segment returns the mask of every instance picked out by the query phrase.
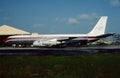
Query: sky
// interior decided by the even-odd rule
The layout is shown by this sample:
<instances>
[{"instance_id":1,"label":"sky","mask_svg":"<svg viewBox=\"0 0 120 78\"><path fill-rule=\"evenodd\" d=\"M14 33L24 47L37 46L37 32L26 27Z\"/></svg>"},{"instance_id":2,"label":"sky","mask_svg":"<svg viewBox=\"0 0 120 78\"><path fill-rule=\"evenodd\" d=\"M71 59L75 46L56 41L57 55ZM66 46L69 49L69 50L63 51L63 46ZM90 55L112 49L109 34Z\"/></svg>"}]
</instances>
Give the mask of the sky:
<instances>
[{"instance_id":1,"label":"sky","mask_svg":"<svg viewBox=\"0 0 120 78\"><path fill-rule=\"evenodd\" d=\"M0 26L3 25L7 25L24 30L31 32L43 34L71 34L88 33L95 25L101 16L108 16L108 20L107 24L106 33L120 33L120 0L0 0Z\"/></svg>"}]
</instances>

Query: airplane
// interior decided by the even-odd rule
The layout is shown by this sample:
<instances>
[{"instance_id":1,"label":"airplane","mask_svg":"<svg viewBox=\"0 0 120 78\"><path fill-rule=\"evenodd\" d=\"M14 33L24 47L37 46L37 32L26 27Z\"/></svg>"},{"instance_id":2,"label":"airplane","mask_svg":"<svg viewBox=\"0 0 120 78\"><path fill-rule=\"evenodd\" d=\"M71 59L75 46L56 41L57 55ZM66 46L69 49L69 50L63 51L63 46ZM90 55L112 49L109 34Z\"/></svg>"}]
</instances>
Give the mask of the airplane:
<instances>
[{"instance_id":1,"label":"airplane","mask_svg":"<svg viewBox=\"0 0 120 78\"><path fill-rule=\"evenodd\" d=\"M57 47L73 45L74 44L78 44L82 45L92 42L99 40L99 39L107 37L112 35L114 34L105 34L105 32L107 20L108 17L106 16L102 16L95 26L89 33L85 34L56 34L40 35L21 35L11 36L5 39L4 41L6 44L15 45L13 46L20 45L31 45L37 47L53 47L57 46Z\"/></svg>"}]
</instances>

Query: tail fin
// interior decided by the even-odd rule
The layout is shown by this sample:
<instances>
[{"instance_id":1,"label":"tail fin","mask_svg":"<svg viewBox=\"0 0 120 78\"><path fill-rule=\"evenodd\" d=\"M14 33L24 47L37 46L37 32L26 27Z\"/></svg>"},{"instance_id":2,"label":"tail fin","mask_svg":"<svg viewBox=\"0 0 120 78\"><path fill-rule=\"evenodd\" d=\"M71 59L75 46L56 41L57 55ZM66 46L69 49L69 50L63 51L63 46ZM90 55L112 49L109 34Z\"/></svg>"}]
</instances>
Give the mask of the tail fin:
<instances>
[{"instance_id":1,"label":"tail fin","mask_svg":"<svg viewBox=\"0 0 120 78\"><path fill-rule=\"evenodd\" d=\"M108 17L106 16L102 16L95 26L92 30L92 31L87 34L90 35L101 35L105 33L106 26L107 20Z\"/></svg>"}]
</instances>

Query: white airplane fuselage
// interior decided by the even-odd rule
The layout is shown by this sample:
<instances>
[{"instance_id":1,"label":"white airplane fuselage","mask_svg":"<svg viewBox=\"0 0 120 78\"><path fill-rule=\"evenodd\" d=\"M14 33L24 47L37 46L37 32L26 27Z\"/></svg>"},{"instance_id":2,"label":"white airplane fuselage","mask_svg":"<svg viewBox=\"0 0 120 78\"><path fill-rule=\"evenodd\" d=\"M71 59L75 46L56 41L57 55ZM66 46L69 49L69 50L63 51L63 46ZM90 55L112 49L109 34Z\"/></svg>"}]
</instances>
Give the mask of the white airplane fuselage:
<instances>
[{"instance_id":1,"label":"white airplane fuselage","mask_svg":"<svg viewBox=\"0 0 120 78\"><path fill-rule=\"evenodd\" d=\"M12 44L32 44L34 46L50 46L48 47L59 45L63 45L67 44L68 46L68 44L81 43L81 44L83 43L87 44L86 43L95 41L101 38L103 38L111 35L113 34L105 34L106 23L107 21L107 16L102 16L101 18L95 26L89 33L85 34L57 34L41 35L21 35L11 36L4 40L5 43Z\"/></svg>"}]
</instances>

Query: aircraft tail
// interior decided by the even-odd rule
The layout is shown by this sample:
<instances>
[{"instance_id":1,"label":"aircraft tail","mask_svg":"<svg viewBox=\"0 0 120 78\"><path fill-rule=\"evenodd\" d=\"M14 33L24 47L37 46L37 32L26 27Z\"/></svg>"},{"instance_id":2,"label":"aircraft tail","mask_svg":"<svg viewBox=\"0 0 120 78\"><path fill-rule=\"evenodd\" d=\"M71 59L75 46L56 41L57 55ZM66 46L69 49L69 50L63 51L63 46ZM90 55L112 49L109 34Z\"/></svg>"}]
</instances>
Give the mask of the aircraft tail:
<instances>
[{"instance_id":1,"label":"aircraft tail","mask_svg":"<svg viewBox=\"0 0 120 78\"><path fill-rule=\"evenodd\" d=\"M107 20L108 17L106 16L102 16L95 26L88 34L89 35L100 35L105 34L105 32Z\"/></svg>"}]
</instances>

